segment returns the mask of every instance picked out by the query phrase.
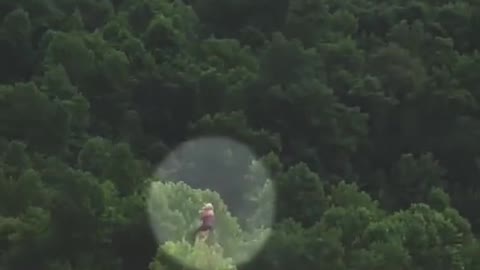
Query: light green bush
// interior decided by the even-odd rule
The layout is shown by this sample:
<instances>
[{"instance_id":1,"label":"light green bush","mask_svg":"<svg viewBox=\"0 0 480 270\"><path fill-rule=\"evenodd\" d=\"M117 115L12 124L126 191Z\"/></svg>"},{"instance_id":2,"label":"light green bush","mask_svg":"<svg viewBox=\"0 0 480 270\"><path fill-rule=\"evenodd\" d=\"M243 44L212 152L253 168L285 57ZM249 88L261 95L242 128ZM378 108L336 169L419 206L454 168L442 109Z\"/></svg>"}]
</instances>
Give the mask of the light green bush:
<instances>
[{"instance_id":1,"label":"light green bush","mask_svg":"<svg viewBox=\"0 0 480 270\"><path fill-rule=\"evenodd\" d=\"M209 246L201 242L193 245L185 241L173 242L168 241L162 246L162 250L168 254L172 254L176 259L181 258L180 263L186 266L194 267L198 269L219 270L237 270L232 259L224 257L222 248L218 245ZM168 268L157 259L150 266L150 270L163 270Z\"/></svg>"},{"instance_id":2,"label":"light green bush","mask_svg":"<svg viewBox=\"0 0 480 270\"><path fill-rule=\"evenodd\" d=\"M157 237L162 250L185 264L202 269L229 269L230 265L235 265L251 258L269 235L271 228L259 227L246 230L241 228L236 218L229 213L228 208L215 191L194 189L182 182L167 182L157 181L152 183L148 203L148 211L150 216L152 228ZM216 219L214 238L217 245L212 247L198 246L193 247L189 242L192 240L193 232L200 223L198 215L198 211L202 204L208 201L215 205ZM219 268L213 268L203 261L208 254ZM154 269L159 269L160 264L156 265Z\"/></svg>"}]
</instances>

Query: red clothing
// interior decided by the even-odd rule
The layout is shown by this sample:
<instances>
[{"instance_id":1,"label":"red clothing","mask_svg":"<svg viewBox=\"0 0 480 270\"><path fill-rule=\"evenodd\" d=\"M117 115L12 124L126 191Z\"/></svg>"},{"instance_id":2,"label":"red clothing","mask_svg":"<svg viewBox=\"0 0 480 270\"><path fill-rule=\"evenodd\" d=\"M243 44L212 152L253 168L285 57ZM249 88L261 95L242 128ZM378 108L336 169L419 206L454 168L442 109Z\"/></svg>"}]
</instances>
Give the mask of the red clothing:
<instances>
[{"instance_id":1,"label":"red clothing","mask_svg":"<svg viewBox=\"0 0 480 270\"><path fill-rule=\"evenodd\" d=\"M206 210L202 212L201 217L202 222L202 226L206 226L211 227L214 225L214 221L215 219L213 210Z\"/></svg>"}]
</instances>

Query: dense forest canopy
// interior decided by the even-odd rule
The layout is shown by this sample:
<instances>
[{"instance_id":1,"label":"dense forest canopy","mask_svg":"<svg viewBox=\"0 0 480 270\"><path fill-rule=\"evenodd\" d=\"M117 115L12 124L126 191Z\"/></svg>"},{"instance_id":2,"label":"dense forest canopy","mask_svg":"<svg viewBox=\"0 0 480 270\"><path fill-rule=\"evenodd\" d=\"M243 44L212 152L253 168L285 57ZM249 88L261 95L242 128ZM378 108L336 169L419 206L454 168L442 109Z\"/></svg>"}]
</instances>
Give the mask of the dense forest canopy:
<instances>
[{"instance_id":1,"label":"dense forest canopy","mask_svg":"<svg viewBox=\"0 0 480 270\"><path fill-rule=\"evenodd\" d=\"M169 252L204 270L250 269L407 270L480 270L480 216L477 208L480 203L480 67L480 2L475 0L442 1L302 0L29 0L1 0L0 13L0 269L18 270L171 270L184 268L164 255ZM270 237L260 253L248 263L236 266L234 244L250 248L256 236L265 235L264 227L247 234L245 226L255 227L255 218L263 215L267 187L254 193L258 214L247 221L234 218L222 194L152 177L159 163L183 141L209 135L229 137L250 146L270 173L275 189L275 220ZM158 244L150 223L153 212L166 222L156 228L183 239L197 218L194 214L205 200L212 200L218 206L222 229L218 246L192 246L186 239ZM178 209L172 201L191 198ZM245 178L224 179L238 185ZM155 194L149 205L148 195Z\"/></svg>"}]
</instances>

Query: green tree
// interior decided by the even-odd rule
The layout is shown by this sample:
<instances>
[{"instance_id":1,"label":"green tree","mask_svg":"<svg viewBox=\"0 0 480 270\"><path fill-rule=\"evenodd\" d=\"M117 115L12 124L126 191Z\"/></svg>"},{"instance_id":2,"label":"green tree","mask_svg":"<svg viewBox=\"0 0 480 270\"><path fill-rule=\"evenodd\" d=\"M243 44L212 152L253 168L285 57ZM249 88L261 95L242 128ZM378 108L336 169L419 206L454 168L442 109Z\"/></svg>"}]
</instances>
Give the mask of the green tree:
<instances>
[{"instance_id":1,"label":"green tree","mask_svg":"<svg viewBox=\"0 0 480 270\"><path fill-rule=\"evenodd\" d=\"M142 175L140 169L139 162L134 157L128 144L124 143L120 143L113 146L108 161L103 168L103 174L105 178L110 180L115 183L121 195L131 194L135 191L136 187L138 187L142 180Z\"/></svg>"},{"instance_id":2,"label":"green tree","mask_svg":"<svg viewBox=\"0 0 480 270\"><path fill-rule=\"evenodd\" d=\"M108 141L102 138L98 137L92 137L84 144L83 148L79 151L78 160L77 162L80 169L91 172L95 175L100 176L106 168L108 162L108 158L112 149L112 147Z\"/></svg>"}]
</instances>

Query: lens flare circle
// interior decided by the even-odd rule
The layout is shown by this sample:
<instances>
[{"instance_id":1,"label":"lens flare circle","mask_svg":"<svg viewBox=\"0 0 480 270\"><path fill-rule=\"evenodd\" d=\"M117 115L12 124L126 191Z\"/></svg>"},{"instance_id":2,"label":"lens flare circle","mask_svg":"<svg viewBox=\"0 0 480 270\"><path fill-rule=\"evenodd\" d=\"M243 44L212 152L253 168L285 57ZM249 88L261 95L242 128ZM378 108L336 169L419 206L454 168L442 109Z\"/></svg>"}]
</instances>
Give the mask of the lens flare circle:
<instances>
[{"instance_id":1,"label":"lens flare circle","mask_svg":"<svg viewBox=\"0 0 480 270\"><path fill-rule=\"evenodd\" d=\"M184 142L168 155L158 166L151 184L147 205L152 229L163 251L181 263L194 268L207 270L212 264L235 265L246 263L258 253L270 235L275 209L275 189L269 173L263 164L250 148L240 142L224 137L203 137ZM214 207L215 219L213 232L208 240L210 245L195 240L194 233L201 224L200 213L203 205L210 202Z\"/></svg>"}]
</instances>

